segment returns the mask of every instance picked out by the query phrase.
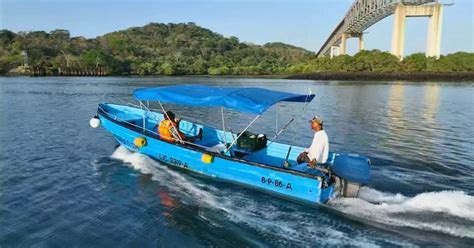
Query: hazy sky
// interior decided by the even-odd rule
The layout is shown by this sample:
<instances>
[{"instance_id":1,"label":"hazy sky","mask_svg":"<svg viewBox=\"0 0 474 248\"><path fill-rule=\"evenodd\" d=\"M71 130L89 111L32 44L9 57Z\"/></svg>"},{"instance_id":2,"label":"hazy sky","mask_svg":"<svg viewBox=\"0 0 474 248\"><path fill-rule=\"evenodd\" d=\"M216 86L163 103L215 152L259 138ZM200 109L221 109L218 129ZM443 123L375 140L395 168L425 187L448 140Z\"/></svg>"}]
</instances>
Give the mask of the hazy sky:
<instances>
[{"instance_id":1,"label":"hazy sky","mask_svg":"<svg viewBox=\"0 0 474 248\"><path fill-rule=\"evenodd\" d=\"M236 36L242 41L260 44L277 41L288 43L314 51L318 50L334 28L341 20L353 1L349 0L227 0L154 0L116 1L94 0L0 0L0 28L15 31L26 31L64 29L70 30L72 36L84 36L89 38L134 26L142 26L151 22L173 23L184 22L192 22L226 36ZM474 0L456 0L454 5L444 8L442 40L442 54L459 51L474 52ZM406 22L406 46L405 53L425 52L428 18L408 18ZM365 45L366 49L379 49L388 51L390 47L393 18L388 17L366 30ZM357 47L357 39L349 39L348 44L349 53L353 53ZM445 0L444 3L450 3L454 0Z\"/></svg>"}]
</instances>

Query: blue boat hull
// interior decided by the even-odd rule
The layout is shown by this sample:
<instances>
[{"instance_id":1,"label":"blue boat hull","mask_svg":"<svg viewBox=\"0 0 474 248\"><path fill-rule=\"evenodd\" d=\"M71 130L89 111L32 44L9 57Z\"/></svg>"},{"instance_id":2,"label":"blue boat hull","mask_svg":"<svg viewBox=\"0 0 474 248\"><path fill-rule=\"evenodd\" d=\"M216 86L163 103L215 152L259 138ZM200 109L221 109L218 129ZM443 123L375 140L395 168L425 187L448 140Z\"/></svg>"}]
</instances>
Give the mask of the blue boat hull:
<instances>
[{"instance_id":1,"label":"blue boat hull","mask_svg":"<svg viewBox=\"0 0 474 248\"><path fill-rule=\"evenodd\" d=\"M278 167L252 161L248 161L222 154L210 152L205 150L200 147L168 142L162 140L155 134L147 131L136 126L126 124L102 111L99 109L98 116L103 127L112 134L115 139L122 145L130 150L144 154L168 165L181 168L212 177L221 179L254 188L288 198L311 204L325 203L335 195L334 183L330 183L326 177ZM135 146L134 141L138 137L146 138L146 145L141 147ZM212 158L210 162L208 158Z\"/></svg>"}]
</instances>

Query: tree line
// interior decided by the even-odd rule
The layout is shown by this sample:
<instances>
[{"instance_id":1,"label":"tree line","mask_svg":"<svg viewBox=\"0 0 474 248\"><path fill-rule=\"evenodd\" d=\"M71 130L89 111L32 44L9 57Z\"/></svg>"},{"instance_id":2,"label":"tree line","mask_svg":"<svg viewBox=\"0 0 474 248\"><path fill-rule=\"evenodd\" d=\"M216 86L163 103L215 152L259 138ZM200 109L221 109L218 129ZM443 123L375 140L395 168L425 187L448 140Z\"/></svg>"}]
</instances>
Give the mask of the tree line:
<instances>
[{"instance_id":1,"label":"tree line","mask_svg":"<svg viewBox=\"0 0 474 248\"><path fill-rule=\"evenodd\" d=\"M388 52L383 52L379 50L363 50L352 56L346 55L340 55L332 58L326 57L316 58L309 61L293 65L287 68L286 73L292 74L299 73L326 72L382 72L386 73L397 72L406 72L410 73L415 72L474 72L474 53L460 52L446 55L442 55L438 58L430 57L426 57L424 53L417 53L407 56L402 60Z\"/></svg>"},{"instance_id":2,"label":"tree line","mask_svg":"<svg viewBox=\"0 0 474 248\"><path fill-rule=\"evenodd\" d=\"M50 75L61 69L74 68L94 68L100 65L111 75L231 75L294 74L312 72L417 72L423 71L440 72L474 72L474 53L460 52L443 56L438 59L425 57L422 53L409 55L401 61L390 53L373 50L364 50L352 56L342 55L332 58L316 58L313 52L287 44L277 42L258 45L242 42L236 37L226 37L192 23L169 24L151 23L142 27L135 27L90 39L82 37L71 37L69 31L60 29L49 32L41 31L15 33L8 30L0 30L0 74L28 71L22 66L25 62L25 51L27 56L29 66L46 68Z\"/></svg>"}]
</instances>

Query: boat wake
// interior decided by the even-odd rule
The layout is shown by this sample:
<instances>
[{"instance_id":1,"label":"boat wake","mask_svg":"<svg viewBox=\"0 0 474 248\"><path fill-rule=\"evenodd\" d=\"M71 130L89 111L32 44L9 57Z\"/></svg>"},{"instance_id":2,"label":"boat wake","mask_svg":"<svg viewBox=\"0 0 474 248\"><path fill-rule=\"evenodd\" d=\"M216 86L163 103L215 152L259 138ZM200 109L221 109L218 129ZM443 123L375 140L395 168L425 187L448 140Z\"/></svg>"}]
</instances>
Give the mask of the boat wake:
<instances>
[{"instance_id":1,"label":"boat wake","mask_svg":"<svg viewBox=\"0 0 474 248\"><path fill-rule=\"evenodd\" d=\"M211 191L217 191L217 188L204 184L201 182L187 178L180 173L172 170L161 164L159 162L139 153L132 152L120 145L111 156L111 158L121 160L133 168L145 174L151 174L154 181L162 182L174 193L179 194L180 200L187 204L213 206L217 206L218 203L213 194L208 193ZM224 207L222 210L227 211Z\"/></svg>"},{"instance_id":2,"label":"boat wake","mask_svg":"<svg viewBox=\"0 0 474 248\"><path fill-rule=\"evenodd\" d=\"M328 204L333 208L343 213L373 222L394 226L409 227L422 230L440 232L454 236L463 237L474 239L474 196L469 195L462 191L446 191L421 193L412 197L408 197L401 194L392 194L375 190L367 187L362 187L358 198L338 198L333 200Z\"/></svg>"},{"instance_id":3,"label":"boat wake","mask_svg":"<svg viewBox=\"0 0 474 248\"><path fill-rule=\"evenodd\" d=\"M289 204L283 208L277 204L269 204L269 201L278 200L273 197L264 194L258 197L249 197L248 192L240 190L230 189L226 187L216 187L173 170L142 154L129 151L124 146L119 146L110 157L122 161L127 165L145 174L152 174L152 180L162 183L168 188L168 193L173 196L179 198L179 201L186 205L198 206L202 208L198 213L200 218L215 226L227 226L221 223L230 221L236 223L241 227L243 225L252 230L256 230L259 235L273 242L278 239L284 239L281 243L283 244L289 240L293 243L298 243L302 245L307 245L317 242L321 244L343 244L357 246L364 246L370 242L366 240L360 235L352 237L345 236L343 232L331 227L334 223L328 215L320 215L316 217L312 211L297 215L299 204ZM332 224L326 225L321 225L322 219ZM212 211L202 211L207 208Z\"/></svg>"},{"instance_id":4,"label":"boat wake","mask_svg":"<svg viewBox=\"0 0 474 248\"><path fill-rule=\"evenodd\" d=\"M178 197L183 204L202 207L213 211L199 211L200 217L215 226L222 226L222 217L216 217L216 210L226 219L254 230L262 236L268 236L269 241L284 238L283 244L289 240L293 243L304 245L316 244L361 246L376 245L381 243L397 245L404 244L404 240L400 239L394 240L381 237L375 239L372 234L373 230L359 229L345 222L338 221L336 216L324 211L304 211L306 207L295 204L278 204L278 199L268 196L250 197L248 191L215 186L171 169L148 157L138 153L131 152L120 145L110 157L120 160L143 173L151 174L153 180L163 183L169 190L171 195ZM365 222L398 227L408 227L423 231L442 233L453 236L474 239L474 197L460 191L447 191L423 193L410 197L399 194L392 194L378 191L374 189L362 187L358 198L338 198L329 202L328 207L344 215ZM346 234L350 228L351 235Z\"/></svg>"}]
</instances>

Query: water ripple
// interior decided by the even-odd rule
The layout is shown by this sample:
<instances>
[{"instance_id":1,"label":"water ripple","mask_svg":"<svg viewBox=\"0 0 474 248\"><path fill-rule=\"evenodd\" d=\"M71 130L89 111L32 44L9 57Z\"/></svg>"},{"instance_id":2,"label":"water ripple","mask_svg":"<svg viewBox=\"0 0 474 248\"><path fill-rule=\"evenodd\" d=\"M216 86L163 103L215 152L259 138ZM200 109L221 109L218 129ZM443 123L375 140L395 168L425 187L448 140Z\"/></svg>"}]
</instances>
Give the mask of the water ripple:
<instances>
[{"instance_id":1,"label":"water ripple","mask_svg":"<svg viewBox=\"0 0 474 248\"><path fill-rule=\"evenodd\" d=\"M7 77L0 80L0 247L57 246L98 247L123 246L170 246L185 247L208 246L254 247L277 246L309 246L408 247L429 246L474 247L472 225L474 182L474 129L471 124L474 117L474 84L431 83L325 82L270 79L196 77L102 78L51 78ZM123 150L116 150L112 136L101 129L90 129L88 119L94 115L100 101L127 103L133 101L131 94L135 88L185 83L200 83L209 85L262 87L305 94L311 88L317 95L304 114L299 103L282 103L278 108L272 108L257 122L252 131L270 134L275 132L275 118L277 114L280 128L294 115L296 120L280 137L278 141L308 147L313 136L307 121L313 115L323 116L332 151L366 154L372 160L373 180L361 198L336 200L328 206L314 208L297 204L252 190L180 171L174 171L146 157ZM208 123L220 120L219 112L166 104L181 117ZM234 131L242 129L252 117L228 110L226 120Z\"/></svg>"}]
</instances>

